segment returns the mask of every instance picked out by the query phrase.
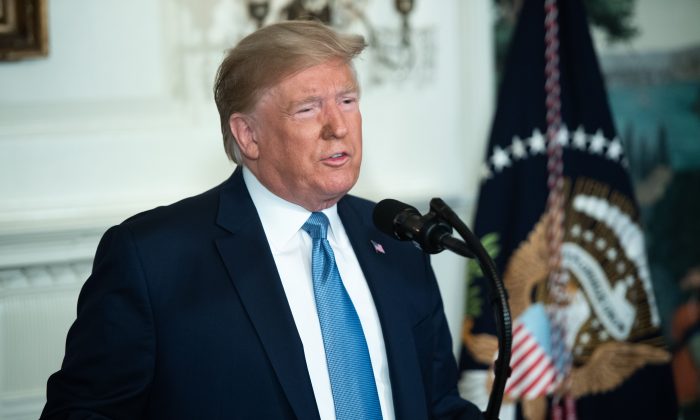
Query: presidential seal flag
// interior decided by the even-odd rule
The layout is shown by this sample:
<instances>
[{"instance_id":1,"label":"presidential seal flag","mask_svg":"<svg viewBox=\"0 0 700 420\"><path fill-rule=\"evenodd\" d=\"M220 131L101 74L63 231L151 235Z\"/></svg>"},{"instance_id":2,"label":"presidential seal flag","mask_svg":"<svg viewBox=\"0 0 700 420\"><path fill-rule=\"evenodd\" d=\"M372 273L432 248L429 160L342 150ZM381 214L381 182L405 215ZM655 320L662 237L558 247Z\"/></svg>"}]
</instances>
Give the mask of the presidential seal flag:
<instances>
[{"instance_id":1,"label":"presidential seal flag","mask_svg":"<svg viewBox=\"0 0 700 420\"><path fill-rule=\"evenodd\" d=\"M581 0L524 0L502 77L496 111L482 172L482 181L474 229L494 258L507 289L513 318L512 374L506 384L505 401L515 403L514 416L531 419L621 419L677 419L674 387L669 364L670 356L660 333L660 320L645 252L644 236L621 142L617 136ZM460 364L463 373L460 388L465 396L479 402L479 393L487 395L492 378L488 372L497 354L494 320L489 305L488 285L475 269L470 282Z\"/></svg>"}]
</instances>

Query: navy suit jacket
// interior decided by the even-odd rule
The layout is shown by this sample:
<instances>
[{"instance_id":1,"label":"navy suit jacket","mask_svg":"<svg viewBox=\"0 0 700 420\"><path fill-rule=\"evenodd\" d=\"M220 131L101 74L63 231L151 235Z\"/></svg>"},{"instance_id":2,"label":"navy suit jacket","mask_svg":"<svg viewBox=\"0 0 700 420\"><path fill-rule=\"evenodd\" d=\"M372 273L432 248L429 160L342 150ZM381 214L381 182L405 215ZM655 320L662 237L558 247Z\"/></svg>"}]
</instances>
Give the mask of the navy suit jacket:
<instances>
[{"instance_id":1,"label":"navy suit jacket","mask_svg":"<svg viewBox=\"0 0 700 420\"><path fill-rule=\"evenodd\" d=\"M47 401L41 418L59 419L319 419L318 413L300 339L260 221L244 183L241 170L237 169L228 181L207 192L172 205L141 213L106 231L97 249L92 273L80 292L77 319L68 334L63 368L48 378ZM457 396L457 369L437 284L428 259L413 246L390 239L375 229L371 220L372 203L349 195L338 202L338 211L368 283L382 324L397 419L474 418L481 415L477 408ZM385 253L375 251L371 240L383 244Z\"/></svg>"}]
</instances>

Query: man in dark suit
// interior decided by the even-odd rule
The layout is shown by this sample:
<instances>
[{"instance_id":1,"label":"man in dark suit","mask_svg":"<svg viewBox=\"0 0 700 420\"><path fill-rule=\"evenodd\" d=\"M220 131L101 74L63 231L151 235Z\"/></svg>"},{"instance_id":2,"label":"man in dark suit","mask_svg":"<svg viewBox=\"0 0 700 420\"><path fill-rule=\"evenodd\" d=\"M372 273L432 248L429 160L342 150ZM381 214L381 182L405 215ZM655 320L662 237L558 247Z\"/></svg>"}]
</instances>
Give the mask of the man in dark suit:
<instances>
[{"instance_id":1,"label":"man in dark suit","mask_svg":"<svg viewBox=\"0 0 700 420\"><path fill-rule=\"evenodd\" d=\"M372 227L370 202L346 195L358 178L362 153L362 140L359 90L351 61L366 45L361 37L340 35L316 22L286 22L265 27L242 40L225 58L216 77L215 91L226 151L239 165L231 177L217 188L168 206L141 213L108 230L99 244L92 273L80 293L77 319L69 331L63 368L48 379L47 402L41 418L98 419L377 419L480 418L479 410L457 395L457 371L437 283L427 257L411 245L393 241ZM323 290L331 282L342 301L331 300Z\"/></svg>"}]
</instances>

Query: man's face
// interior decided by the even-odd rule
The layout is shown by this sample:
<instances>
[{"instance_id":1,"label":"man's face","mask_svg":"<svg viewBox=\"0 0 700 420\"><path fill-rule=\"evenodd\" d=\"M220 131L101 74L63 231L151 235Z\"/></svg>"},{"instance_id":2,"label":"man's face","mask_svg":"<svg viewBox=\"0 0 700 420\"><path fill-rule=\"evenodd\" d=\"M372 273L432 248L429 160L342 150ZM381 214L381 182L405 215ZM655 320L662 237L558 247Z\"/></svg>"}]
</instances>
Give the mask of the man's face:
<instances>
[{"instance_id":1,"label":"man's face","mask_svg":"<svg viewBox=\"0 0 700 420\"><path fill-rule=\"evenodd\" d=\"M332 206L353 187L359 175L362 153L362 136L358 86L350 66L340 60L332 60L291 75L264 93L252 114L251 127L254 144L246 157L246 165L269 190L286 200L300 205L308 210L315 211Z\"/></svg>"}]
</instances>

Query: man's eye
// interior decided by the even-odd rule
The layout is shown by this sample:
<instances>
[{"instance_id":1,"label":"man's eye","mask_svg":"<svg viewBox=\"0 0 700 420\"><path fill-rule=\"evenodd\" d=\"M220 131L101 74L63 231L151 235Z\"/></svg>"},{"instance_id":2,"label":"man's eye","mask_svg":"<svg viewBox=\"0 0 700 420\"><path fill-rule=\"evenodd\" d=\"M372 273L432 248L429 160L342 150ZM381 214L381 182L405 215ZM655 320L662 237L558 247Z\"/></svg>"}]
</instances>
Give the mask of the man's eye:
<instances>
[{"instance_id":1,"label":"man's eye","mask_svg":"<svg viewBox=\"0 0 700 420\"><path fill-rule=\"evenodd\" d=\"M307 115L313 113L314 111L317 107L313 105L307 105L309 106L305 106L298 108L296 112L294 112L298 115Z\"/></svg>"},{"instance_id":2,"label":"man's eye","mask_svg":"<svg viewBox=\"0 0 700 420\"><path fill-rule=\"evenodd\" d=\"M343 101L344 104L351 104L356 102L358 100L355 98L344 98Z\"/></svg>"}]
</instances>

